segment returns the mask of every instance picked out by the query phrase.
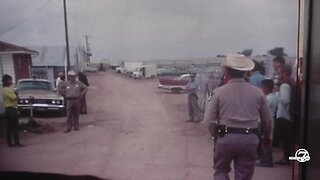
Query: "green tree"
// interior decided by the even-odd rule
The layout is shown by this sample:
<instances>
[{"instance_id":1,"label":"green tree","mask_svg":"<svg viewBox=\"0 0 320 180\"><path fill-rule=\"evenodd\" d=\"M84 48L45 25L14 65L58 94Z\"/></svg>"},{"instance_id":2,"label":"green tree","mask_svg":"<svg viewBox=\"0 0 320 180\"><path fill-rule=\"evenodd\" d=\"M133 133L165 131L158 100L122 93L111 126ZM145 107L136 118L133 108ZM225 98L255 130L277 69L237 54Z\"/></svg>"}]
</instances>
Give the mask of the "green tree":
<instances>
[{"instance_id":1,"label":"green tree","mask_svg":"<svg viewBox=\"0 0 320 180\"><path fill-rule=\"evenodd\" d=\"M284 52L284 48L282 47L276 47L268 51L269 54L273 56L279 56L284 57L282 56L286 56L288 55Z\"/></svg>"},{"instance_id":2,"label":"green tree","mask_svg":"<svg viewBox=\"0 0 320 180\"><path fill-rule=\"evenodd\" d=\"M241 52L239 52L239 54L243 54L245 56L250 57L252 55L253 51L253 49L246 49Z\"/></svg>"}]
</instances>

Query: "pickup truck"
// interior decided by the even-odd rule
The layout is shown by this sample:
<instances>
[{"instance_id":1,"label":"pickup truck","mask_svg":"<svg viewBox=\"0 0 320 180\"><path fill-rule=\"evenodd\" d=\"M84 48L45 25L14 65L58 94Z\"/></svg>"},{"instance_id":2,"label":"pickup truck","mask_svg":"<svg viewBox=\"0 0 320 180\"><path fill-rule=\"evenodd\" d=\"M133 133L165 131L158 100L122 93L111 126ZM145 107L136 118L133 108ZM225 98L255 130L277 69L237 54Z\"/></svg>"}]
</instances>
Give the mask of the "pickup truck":
<instances>
[{"instance_id":1,"label":"pickup truck","mask_svg":"<svg viewBox=\"0 0 320 180\"><path fill-rule=\"evenodd\" d=\"M160 89L169 90L173 92L174 93L180 93L184 91L186 91L186 87L187 83L191 80L190 75L191 74L184 74L180 76L173 79L171 78L161 78L159 79L159 83L158 88Z\"/></svg>"}]
</instances>

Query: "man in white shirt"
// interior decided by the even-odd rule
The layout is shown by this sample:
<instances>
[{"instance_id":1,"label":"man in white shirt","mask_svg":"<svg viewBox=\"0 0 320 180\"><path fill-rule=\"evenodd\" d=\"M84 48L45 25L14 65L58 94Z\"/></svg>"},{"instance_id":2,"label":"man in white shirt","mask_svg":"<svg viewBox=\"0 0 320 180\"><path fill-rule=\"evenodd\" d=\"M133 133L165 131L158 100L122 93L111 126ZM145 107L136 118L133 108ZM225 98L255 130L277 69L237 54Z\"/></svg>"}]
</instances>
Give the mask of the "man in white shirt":
<instances>
[{"instance_id":1,"label":"man in white shirt","mask_svg":"<svg viewBox=\"0 0 320 180\"><path fill-rule=\"evenodd\" d=\"M291 66L287 65L285 65L281 67L281 68L279 76L280 85L279 96L279 102L276 115L279 127L280 137L279 137L282 144L283 152L283 159L276 161L275 164L282 165L290 165L289 158L291 154L293 147L293 139L292 137L294 132L293 128L294 124L293 112L294 106L294 99L295 81L291 78L292 70Z\"/></svg>"},{"instance_id":2,"label":"man in white shirt","mask_svg":"<svg viewBox=\"0 0 320 180\"><path fill-rule=\"evenodd\" d=\"M65 77L63 73L61 72L60 72L57 79L56 80L56 84L55 84L57 88L62 82L66 81L65 80Z\"/></svg>"}]
</instances>

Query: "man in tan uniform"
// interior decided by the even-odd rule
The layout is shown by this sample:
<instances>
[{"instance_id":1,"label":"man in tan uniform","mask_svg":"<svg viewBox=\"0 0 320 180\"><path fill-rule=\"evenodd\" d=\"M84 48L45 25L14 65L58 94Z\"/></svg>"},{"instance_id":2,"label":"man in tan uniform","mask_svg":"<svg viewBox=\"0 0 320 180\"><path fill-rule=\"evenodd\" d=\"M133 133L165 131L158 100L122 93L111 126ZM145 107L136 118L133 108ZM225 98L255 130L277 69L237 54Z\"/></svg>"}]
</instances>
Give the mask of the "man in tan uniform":
<instances>
[{"instance_id":1,"label":"man in tan uniform","mask_svg":"<svg viewBox=\"0 0 320 180\"><path fill-rule=\"evenodd\" d=\"M72 128L73 126L75 130L79 130L79 124L80 104L80 99L85 95L88 90L86 85L85 85L79 81L76 80L76 73L73 71L69 71L68 74L68 81L65 82L59 85L58 89L60 93L64 96L66 101L67 101L67 128L65 132L66 133L70 132Z\"/></svg>"},{"instance_id":2,"label":"man in tan uniform","mask_svg":"<svg viewBox=\"0 0 320 180\"><path fill-rule=\"evenodd\" d=\"M225 76L229 79L228 83L213 91L213 96L207 107L205 114L204 123L209 124L210 130L215 140L214 165L215 172L214 177L215 180L229 180L228 174L232 168L230 166L232 161L234 162L235 180L250 180L253 176L257 153L257 147L259 142L258 135L258 131L259 117L263 127L264 137L264 141L266 144L271 143L270 137L272 117L266 98L261 89L260 89L244 81L245 72L254 68L254 64L251 59L239 54L229 54L224 62L225 70Z\"/></svg>"}]
</instances>

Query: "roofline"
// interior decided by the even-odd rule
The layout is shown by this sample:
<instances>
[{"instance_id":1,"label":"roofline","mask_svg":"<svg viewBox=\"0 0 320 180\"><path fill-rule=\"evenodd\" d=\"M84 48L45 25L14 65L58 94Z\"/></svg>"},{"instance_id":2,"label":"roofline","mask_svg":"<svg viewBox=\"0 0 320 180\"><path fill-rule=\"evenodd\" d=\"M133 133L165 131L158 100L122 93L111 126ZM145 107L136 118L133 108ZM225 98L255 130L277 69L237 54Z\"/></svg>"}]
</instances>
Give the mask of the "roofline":
<instances>
[{"instance_id":1,"label":"roofline","mask_svg":"<svg viewBox=\"0 0 320 180\"><path fill-rule=\"evenodd\" d=\"M35 52L27 51L8 51L4 52L0 52L0 54L28 54L37 56L40 54L38 52L34 51Z\"/></svg>"},{"instance_id":2,"label":"roofline","mask_svg":"<svg viewBox=\"0 0 320 180\"><path fill-rule=\"evenodd\" d=\"M38 55L39 53L39 52L29 49L25 47L20 46L9 43L8 42L0 41L0 43L7 45L7 46L11 46L17 48L21 48L24 50L20 51L9 51L1 52L0 53L4 53L9 52L10 55L10 53L11 52L11 54L18 54L20 53L25 54Z\"/></svg>"}]
</instances>

